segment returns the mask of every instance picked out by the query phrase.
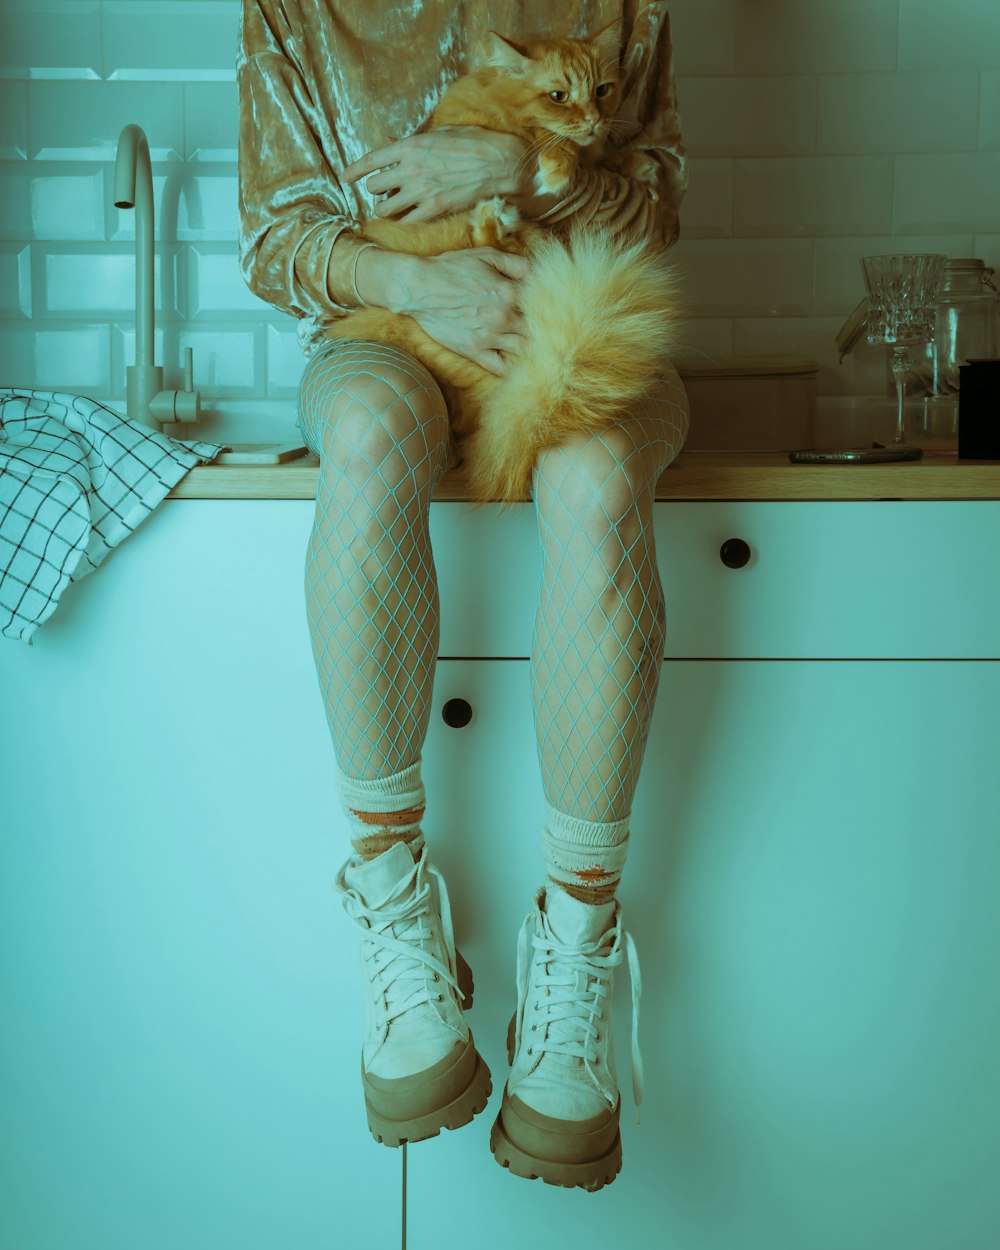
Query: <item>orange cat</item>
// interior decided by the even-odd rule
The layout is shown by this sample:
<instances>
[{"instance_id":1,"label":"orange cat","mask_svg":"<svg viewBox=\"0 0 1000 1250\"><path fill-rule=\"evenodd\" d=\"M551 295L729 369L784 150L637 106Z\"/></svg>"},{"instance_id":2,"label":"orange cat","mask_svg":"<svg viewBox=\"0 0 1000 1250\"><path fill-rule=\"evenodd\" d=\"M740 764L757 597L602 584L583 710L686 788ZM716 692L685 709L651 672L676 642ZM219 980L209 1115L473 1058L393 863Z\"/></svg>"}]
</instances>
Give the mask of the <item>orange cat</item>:
<instances>
[{"instance_id":1,"label":"orange cat","mask_svg":"<svg viewBox=\"0 0 1000 1250\"><path fill-rule=\"evenodd\" d=\"M677 278L660 251L607 230L590 227L571 228L567 240L520 219L515 208L496 196L467 210L428 222L366 220L358 234L389 249L421 256L464 248L487 245L530 256L532 266L520 283L519 302L525 321L525 346L506 358L506 373L500 377L435 341L411 317L370 306L348 314L325 329L327 336L377 341L399 346L423 362L441 386L466 466L467 481L476 502L526 499L537 454L577 431L594 431L613 421L651 386L658 367L675 346L680 312L676 299ZM525 137L536 166L536 190L562 195L571 185L578 161L598 160L646 183L655 199L656 163L644 152L606 148L618 95L620 18L591 38L511 42L494 33L485 65L451 83L423 129L446 125L476 125Z\"/></svg>"}]
</instances>

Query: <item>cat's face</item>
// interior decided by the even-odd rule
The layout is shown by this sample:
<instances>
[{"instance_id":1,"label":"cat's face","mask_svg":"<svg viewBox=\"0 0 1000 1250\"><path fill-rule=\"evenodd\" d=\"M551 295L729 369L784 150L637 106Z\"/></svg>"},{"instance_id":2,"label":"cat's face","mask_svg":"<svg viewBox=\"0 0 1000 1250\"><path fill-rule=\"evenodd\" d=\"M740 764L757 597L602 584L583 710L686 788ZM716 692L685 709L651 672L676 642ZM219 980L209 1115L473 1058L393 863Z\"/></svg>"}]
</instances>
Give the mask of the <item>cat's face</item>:
<instances>
[{"instance_id":1,"label":"cat's face","mask_svg":"<svg viewBox=\"0 0 1000 1250\"><path fill-rule=\"evenodd\" d=\"M544 128L585 147L605 137L619 100L619 48L620 22L616 21L590 40L541 40L512 43L493 32L488 63L519 80L519 103L522 124Z\"/></svg>"}]
</instances>

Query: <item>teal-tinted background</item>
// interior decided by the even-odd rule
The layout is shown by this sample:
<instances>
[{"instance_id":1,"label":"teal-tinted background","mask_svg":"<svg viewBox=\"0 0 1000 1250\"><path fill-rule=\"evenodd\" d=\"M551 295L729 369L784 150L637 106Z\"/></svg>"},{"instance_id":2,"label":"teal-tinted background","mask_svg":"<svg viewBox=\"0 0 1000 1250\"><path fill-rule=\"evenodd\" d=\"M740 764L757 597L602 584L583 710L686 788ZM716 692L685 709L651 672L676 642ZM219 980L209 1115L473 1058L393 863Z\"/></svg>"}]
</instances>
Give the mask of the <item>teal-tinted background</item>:
<instances>
[{"instance_id":1,"label":"teal-tinted background","mask_svg":"<svg viewBox=\"0 0 1000 1250\"><path fill-rule=\"evenodd\" d=\"M469 1127L410 1150L411 1246L672 1244L690 1250L997 1250L1000 1178L997 664L668 664L640 796L624 896L643 962L642 1036L648 1100L637 1129L629 1100L627 974L621 969L617 1029L626 1170L594 1197L512 1180L494 1164L485 1141L504 1077L503 1037L513 1000L514 938L538 874L535 775L523 673L483 675L445 662L437 695L475 700L478 737L428 750L428 793L459 805L430 817L466 951L481 983L472 1023L495 1076L489 1112ZM356 1074L361 1006L353 940L329 886L344 833L331 810L330 751L300 626L304 516L272 563L288 576L259 583L270 517L229 551L229 603L208 593L171 621L153 586L135 603L150 553L125 545L90 583L74 587L35 643L40 669L0 680L0 1250L251 1250L397 1244L400 1158L367 1136ZM692 296L691 353L809 353L820 362L820 396L863 396L884 390L884 352L861 345L840 364L833 335L862 294L857 257L882 250L939 251L1000 266L1000 8L990 0L673 1L670 5L691 179L676 256ZM235 53L239 0L0 2L0 383L83 392L124 411L125 367L134 360L134 214L113 207L114 142L126 122L141 124L151 144L156 215L156 357L175 386L189 345L206 420L185 436L264 441L291 436L302 360L293 321L250 295L238 271ZM484 853L488 837L520 839L501 865ZM482 794L495 814L476 840L470 822ZM830 407L838 436L847 410Z\"/></svg>"},{"instance_id":2,"label":"teal-tinted background","mask_svg":"<svg viewBox=\"0 0 1000 1250\"><path fill-rule=\"evenodd\" d=\"M641 1124L635 1125L630 1091L628 970L618 969L615 1028L625 1165L616 1181L595 1196L524 1181L496 1166L487 1141L504 1082L518 930L543 873L538 840L542 799L531 719L526 659L439 660L423 772L428 798L425 832L450 890L456 937L478 980L470 1024L495 1081L488 1109L470 1125L410 1148L410 1248L499 1250L558 1234L577 1250L671 1244L690 1250L996 1250L1000 1225L1000 1121L999 838L1000 665L994 660L670 659L665 664L632 819L633 834L620 899L642 963L640 1038L647 1077ZM330 885L348 847L298 591L310 500L167 502L91 577L72 586L31 647L0 648L0 689L18 715L0 717L0 1000L0 1247L4 1250L243 1250L398 1244L401 1154L374 1143L365 1124L359 1069L363 1013L356 937ZM833 540L810 516L863 507L884 542L896 510L989 520L997 504L667 504L657 505L671 629L688 640L719 573L696 559L718 514L771 555L766 518L800 518L816 546ZM473 531L457 505L431 505L452 622L463 603L454 555ZM761 571L749 565L732 598L734 619L748 618ZM474 719L455 731L439 715L447 698L467 699ZM529 518L495 521L497 542ZM775 634L794 632L788 614L775 616Z\"/></svg>"}]
</instances>

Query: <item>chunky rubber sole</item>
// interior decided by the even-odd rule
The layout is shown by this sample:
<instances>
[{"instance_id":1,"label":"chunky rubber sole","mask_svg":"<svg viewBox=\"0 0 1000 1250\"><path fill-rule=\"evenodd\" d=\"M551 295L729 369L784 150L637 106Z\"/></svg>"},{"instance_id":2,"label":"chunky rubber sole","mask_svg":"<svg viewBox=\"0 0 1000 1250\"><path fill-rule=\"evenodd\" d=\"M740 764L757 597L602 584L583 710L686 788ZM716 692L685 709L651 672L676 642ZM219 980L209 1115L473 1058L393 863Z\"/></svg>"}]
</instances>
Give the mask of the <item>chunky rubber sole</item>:
<instances>
[{"instance_id":1,"label":"chunky rubber sole","mask_svg":"<svg viewBox=\"0 0 1000 1250\"><path fill-rule=\"evenodd\" d=\"M446 1056L426 1070L399 1078L383 1078L366 1073L362 1056L361 1073L369 1129L377 1142L394 1147L435 1137L443 1128L454 1129L464 1126L486 1107L492 1089L491 1072L477 1051L470 1031L468 1040L456 1044ZM464 996L462 1006L466 1011L472 1004L474 985L471 970L459 951L455 951L459 984Z\"/></svg>"},{"instance_id":2,"label":"chunky rubber sole","mask_svg":"<svg viewBox=\"0 0 1000 1250\"><path fill-rule=\"evenodd\" d=\"M499 1113L491 1131L490 1148L498 1163L513 1174L530 1180L541 1179L546 1184L569 1188L579 1187L588 1192L596 1192L615 1180L622 1167L622 1154L620 1137L616 1138L615 1146L607 1155L600 1159L584 1163L563 1163L539 1157L520 1149L507 1137L503 1127L502 1116Z\"/></svg>"},{"instance_id":3,"label":"chunky rubber sole","mask_svg":"<svg viewBox=\"0 0 1000 1250\"><path fill-rule=\"evenodd\" d=\"M498 1164L525 1179L540 1179L547 1184L596 1192L615 1179L622 1167L622 1145L619 1129L620 1097L611 1115L601 1114L585 1121L563 1120L543 1115L510 1093L505 1084L501 1106L491 1130L490 1148ZM508 1028L507 1046L509 1064L513 1065L515 1022L513 1015Z\"/></svg>"}]
</instances>

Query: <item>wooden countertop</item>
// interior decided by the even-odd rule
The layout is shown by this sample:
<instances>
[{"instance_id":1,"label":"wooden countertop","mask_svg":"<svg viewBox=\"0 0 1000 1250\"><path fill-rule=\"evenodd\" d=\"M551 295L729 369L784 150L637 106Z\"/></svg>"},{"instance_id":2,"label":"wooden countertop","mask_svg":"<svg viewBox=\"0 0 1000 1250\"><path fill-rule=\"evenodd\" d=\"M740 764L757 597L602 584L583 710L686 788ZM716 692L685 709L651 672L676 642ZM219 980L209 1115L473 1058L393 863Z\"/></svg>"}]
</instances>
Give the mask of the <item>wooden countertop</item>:
<instances>
[{"instance_id":1,"label":"wooden countertop","mask_svg":"<svg viewBox=\"0 0 1000 1250\"><path fill-rule=\"evenodd\" d=\"M1000 460L960 460L956 454L926 451L921 460L870 464L795 465L788 460L786 452L683 451L658 480L657 501L751 500L796 501L893 499L898 500L1000 500ZM260 466L207 464L194 467L166 497L172 499L315 499L319 460L311 454L285 464ZM462 485L461 468L447 472L433 497L434 501L463 502L470 498Z\"/></svg>"}]
</instances>

